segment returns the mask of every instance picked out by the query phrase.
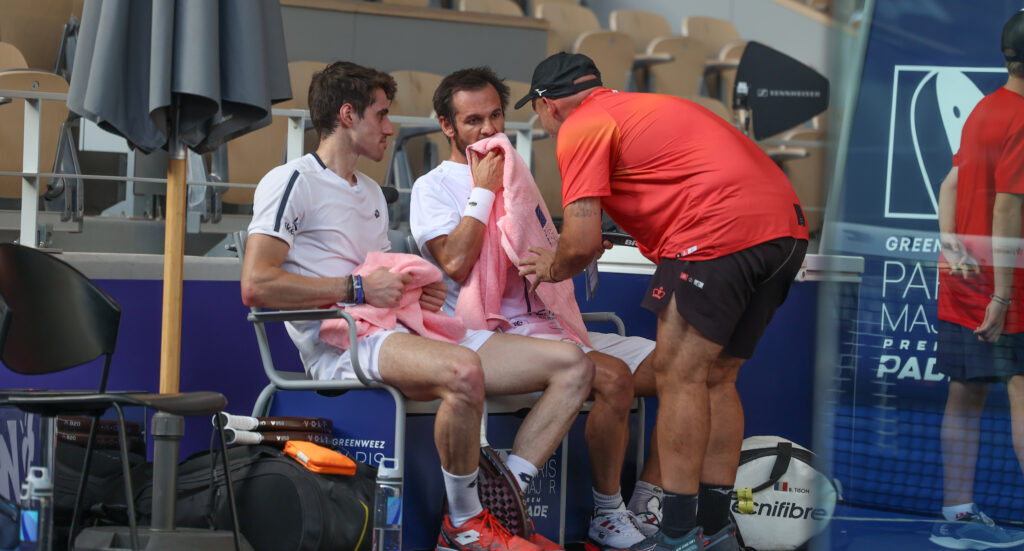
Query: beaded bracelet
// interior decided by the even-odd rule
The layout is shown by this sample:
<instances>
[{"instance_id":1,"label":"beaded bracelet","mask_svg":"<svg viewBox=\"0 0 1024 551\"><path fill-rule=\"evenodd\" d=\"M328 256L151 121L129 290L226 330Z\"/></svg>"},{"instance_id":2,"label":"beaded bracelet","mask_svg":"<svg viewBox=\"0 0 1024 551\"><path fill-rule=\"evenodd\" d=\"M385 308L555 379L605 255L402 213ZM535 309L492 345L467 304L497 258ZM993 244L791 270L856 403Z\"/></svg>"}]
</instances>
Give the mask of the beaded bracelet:
<instances>
[{"instance_id":1,"label":"beaded bracelet","mask_svg":"<svg viewBox=\"0 0 1024 551\"><path fill-rule=\"evenodd\" d=\"M1012 301L1009 299L1004 298L994 294L991 294L990 297L991 300L1000 304L1007 306L1011 305Z\"/></svg>"}]
</instances>

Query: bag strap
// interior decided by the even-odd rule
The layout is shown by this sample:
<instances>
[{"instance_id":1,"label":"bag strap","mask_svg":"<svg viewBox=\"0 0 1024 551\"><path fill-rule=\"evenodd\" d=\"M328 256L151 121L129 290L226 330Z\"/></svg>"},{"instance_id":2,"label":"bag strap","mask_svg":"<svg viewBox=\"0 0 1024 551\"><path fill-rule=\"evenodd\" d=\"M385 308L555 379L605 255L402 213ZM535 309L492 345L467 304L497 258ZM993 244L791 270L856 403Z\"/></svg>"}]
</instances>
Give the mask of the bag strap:
<instances>
[{"instance_id":1,"label":"bag strap","mask_svg":"<svg viewBox=\"0 0 1024 551\"><path fill-rule=\"evenodd\" d=\"M767 481L753 488L739 488L734 492L736 497L739 511L746 514L753 513L753 494L775 485L788 470L793 456L793 445L789 442L778 442L775 449L776 453L776 458L768 479Z\"/></svg>"}]
</instances>

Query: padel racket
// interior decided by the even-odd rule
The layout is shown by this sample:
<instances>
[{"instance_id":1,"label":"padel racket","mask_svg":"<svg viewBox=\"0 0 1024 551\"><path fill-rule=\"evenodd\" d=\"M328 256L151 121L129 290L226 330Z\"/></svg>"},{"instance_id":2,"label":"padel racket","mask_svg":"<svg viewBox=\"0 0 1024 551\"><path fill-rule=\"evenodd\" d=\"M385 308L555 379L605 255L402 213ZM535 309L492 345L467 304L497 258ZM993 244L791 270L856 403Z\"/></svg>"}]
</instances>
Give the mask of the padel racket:
<instances>
[{"instance_id":1,"label":"padel racket","mask_svg":"<svg viewBox=\"0 0 1024 551\"><path fill-rule=\"evenodd\" d=\"M235 415L222 412L217 414L221 419L222 424L225 429L229 428L238 430L247 431L269 432L274 431L315 432L330 435L333 429L333 425L330 419L310 417L258 417ZM216 420L212 419L213 424L216 425Z\"/></svg>"},{"instance_id":2,"label":"padel racket","mask_svg":"<svg viewBox=\"0 0 1024 551\"><path fill-rule=\"evenodd\" d=\"M283 446L287 441L302 441L311 442L329 448L331 447L331 435L318 432L298 431L275 431L269 432L247 431L230 428L225 428L226 444L231 445L235 444L250 445L266 444Z\"/></svg>"}]
</instances>

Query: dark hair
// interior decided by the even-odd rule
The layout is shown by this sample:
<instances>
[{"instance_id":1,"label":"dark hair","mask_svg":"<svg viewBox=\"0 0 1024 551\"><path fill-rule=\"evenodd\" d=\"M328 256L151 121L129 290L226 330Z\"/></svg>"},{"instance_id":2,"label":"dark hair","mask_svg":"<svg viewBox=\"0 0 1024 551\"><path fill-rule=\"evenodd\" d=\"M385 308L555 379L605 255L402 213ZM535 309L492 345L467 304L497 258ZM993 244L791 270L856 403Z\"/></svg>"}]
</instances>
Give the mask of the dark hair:
<instances>
[{"instance_id":1,"label":"dark hair","mask_svg":"<svg viewBox=\"0 0 1024 551\"><path fill-rule=\"evenodd\" d=\"M434 110L439 118L443 117L454 125L454 114L453 97L456 92L464 90L478 90L489 85L493 86L499 95L502 111L506 110L509 101L510 89L504 82L491 68L485 66L459 70L445 77L436 90L433 97Z\"/></svg>"},{"instance_id":2,"label":"dark hair","mask_svg":"<svg viewBox=\"0 0 1024 551\"><path fill-rule=\"evenodd\" d=\"M397 87L394 79L386 73L345 61L337 61L327 66L321 71L314 74L308 91L308 102L311 120L321 140L332 134L339 124L338 115L340 108L348 102L361 118L365 110L373 102L374 90L379 89L383 90L388 100L393 100Z\"/></svg>"}]
</instances>

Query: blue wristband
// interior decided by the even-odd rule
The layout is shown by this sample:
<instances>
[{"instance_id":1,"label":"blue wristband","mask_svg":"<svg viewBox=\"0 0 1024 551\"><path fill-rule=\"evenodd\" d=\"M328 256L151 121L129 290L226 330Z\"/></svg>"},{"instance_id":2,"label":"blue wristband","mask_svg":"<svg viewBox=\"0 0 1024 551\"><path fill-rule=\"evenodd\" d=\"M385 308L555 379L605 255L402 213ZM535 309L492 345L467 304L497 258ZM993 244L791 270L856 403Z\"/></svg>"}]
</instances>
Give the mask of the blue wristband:
<instances>
[{"instance_id":1,"label":"blue wristband","mask_svg":"<svg viewBox=\"0 0 1024 551\"><path fill-rule=\"evenodd\" d=\"M362 279L360 275L354 275L353 281L355 292L356 290L355 303L360 304L365 303L362 283Z\"/></svg>"}]
</instances>

